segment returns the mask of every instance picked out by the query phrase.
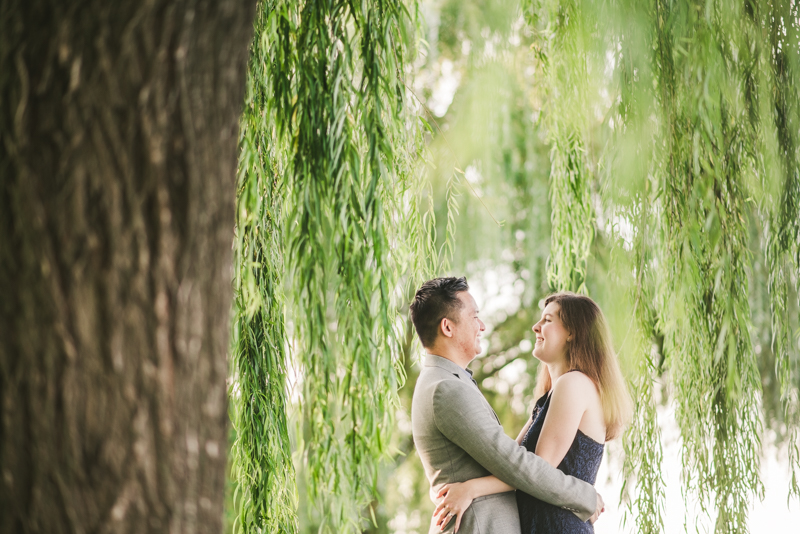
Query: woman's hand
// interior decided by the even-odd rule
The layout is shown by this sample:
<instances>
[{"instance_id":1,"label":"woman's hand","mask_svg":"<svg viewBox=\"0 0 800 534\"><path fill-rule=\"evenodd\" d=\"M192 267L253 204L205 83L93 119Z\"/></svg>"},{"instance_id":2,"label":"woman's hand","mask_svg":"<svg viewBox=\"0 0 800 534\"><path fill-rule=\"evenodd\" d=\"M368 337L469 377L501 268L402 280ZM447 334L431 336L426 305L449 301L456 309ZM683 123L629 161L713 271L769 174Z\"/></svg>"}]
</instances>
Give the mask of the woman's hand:
<instances>
[{"instance_id":1,"label":"woman's hand","mask_svg":"<svg viewBox=\"0 0 800 534\"><path fill-rule=\"evenodd\" d=\"M437 500L441 498L434 513L435 524L440 527L440 531L443 531L452 518L455 517L455 532L457 533L464 513L471 504L474 498L471 491L469 482L461 483L444 484L437 495Z\"/></svg>"}]
</instances>

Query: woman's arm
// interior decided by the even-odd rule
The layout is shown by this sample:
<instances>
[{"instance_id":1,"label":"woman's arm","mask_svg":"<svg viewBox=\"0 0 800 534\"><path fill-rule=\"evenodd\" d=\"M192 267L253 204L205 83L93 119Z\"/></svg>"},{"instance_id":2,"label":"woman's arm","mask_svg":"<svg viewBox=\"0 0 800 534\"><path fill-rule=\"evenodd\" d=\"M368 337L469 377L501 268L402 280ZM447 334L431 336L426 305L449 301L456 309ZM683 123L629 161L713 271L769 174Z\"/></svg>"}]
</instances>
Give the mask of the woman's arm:
<instances>
[{"instance_id":1,"label":"woman's arm","mask_svg":"<svg viewBox=\"0 0 800 534\"><path fill-rule=\"evenodd\" d=\"M493 414L485 409L484 401L475 387L462 380L442 380L437 384L433 393L433 414L437 429L453 444L460 448L491 473L511 486L555 505L577 510L576 515L585 520L596 511L597 493L590 484L564 474L551 466L543 459L529 452L512 438L507 436Z\"/></svg>"},{"instance_id":2,"label":"woman's arm","mask_svg":"<svg viewBox=\"0 0 800 534\"><path fill-rule=\"evenodd\" d=\"M446 484L440 489L438 497L441 497L447 494L456 486L463 486L462 491L473 499L487 495L508 492L516 489L496 477L491 475L485 477L469 480L463 483Z\"/></svg>"},{"instance_id":3,"label":"woman's arm","mask_svg":"<svg viewBox=\"0 0 800 534\"><path fill-rule=\"evenodd\" d=\"M494 476L481 477L483 478L472 479L462 483L445 484L438 492L437 499L440 499L434 513L435 523L442 531L452 518L456 518L455 532L457 532L463 514L469 507L474 499L486 495L511 491L515 489Z\"/></svg>"},{"instance_id":4,"label":"woman's arm","mask_svg":"<svg viewBox=\"0 0 800 534\"><path fill-rule=\"evenodd\" d=\"M550 404L537 445L535 453L554 467L558 466L564 458L574 440L582 418L587 408L589 394L597 392L593 382L584 374L577 372L572 372L562 375L554 386Z\"/></svg>"},{"instance_id":5,"label":"woman's arm","mask_svg":"<svg viewBox=\"0 0 800 534\"><path fill-rule=\"evenodd\" d=\"M446 484L440 490L436 498L441 498L448 493L449 489L461 486L461 489L456 490L459 496L463 495L469 497L470 501L482 496L498 493L513 491L517 489L496 478L495 476L490 476L474 479L462 483ZM521 445L523 440L529 429L533 421L531 416L516 438L517 443ZM442 501L440 505L448 501ZM437 506L437 513L439 509Z\"/></svg>"},{"instance_id":6,"label":"woman's arm","mask_svg":"<svg viewBox=\"0 0 800 534\"><path fill-rule=\"evenodd\" d=\"M459 483L447 484L442 487L437 495L437 499L441 499L434 513L437 518L437 523L444 527L447 523L444 519L451 509L456 516L456 509L463 513L470 505L473 499L486 495L511 491L516 489L493 476L488 476ZM531 416L520 432L516 440L520 445L533 421ZM460 522L460 514L457 514L457 526Z\"/></svg>"}]
</instances>

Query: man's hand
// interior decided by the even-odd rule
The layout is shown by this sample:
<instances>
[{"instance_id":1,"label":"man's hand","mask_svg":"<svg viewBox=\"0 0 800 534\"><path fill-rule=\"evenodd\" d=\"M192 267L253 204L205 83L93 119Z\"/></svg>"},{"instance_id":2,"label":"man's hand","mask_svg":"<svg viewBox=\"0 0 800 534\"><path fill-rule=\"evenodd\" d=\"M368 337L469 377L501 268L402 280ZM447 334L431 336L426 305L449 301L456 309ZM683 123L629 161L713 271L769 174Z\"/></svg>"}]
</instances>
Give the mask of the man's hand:
<instances>
[{"instance_id":1,"label":"man's hand","mask_svg":"<svg viewBox=\"0 0 800 534\"><path fill-rule=\"evenodd\" d=\"M597 498L596 511L589 519L590 524L594 524L597 520L602 512L604 512L604 502L602 496L597 492Z\"/></svg>"}]
</instances>

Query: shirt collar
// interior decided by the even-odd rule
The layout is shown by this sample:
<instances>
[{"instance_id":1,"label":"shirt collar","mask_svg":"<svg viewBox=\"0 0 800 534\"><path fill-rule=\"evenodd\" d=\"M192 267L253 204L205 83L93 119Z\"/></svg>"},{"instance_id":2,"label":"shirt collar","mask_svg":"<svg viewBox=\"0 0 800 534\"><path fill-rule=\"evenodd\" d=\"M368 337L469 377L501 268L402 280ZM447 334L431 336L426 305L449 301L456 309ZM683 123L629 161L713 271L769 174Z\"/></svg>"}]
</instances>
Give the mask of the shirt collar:
<instances>
[{"instance_id":1,"label":"shirt collar","mask_svg":"<svg viewBox=\"0 0 800 534\"><path fill-rule=\"evenodd\" d=\"M472 370L463 368L457 364L446 358L431 354L427 354L424 364L425 367L438 367L444 369L449 372L462 379L465 379L470 381L477 385L476 381L472 378L473 372Z\"/></svg>"}]
</instances>

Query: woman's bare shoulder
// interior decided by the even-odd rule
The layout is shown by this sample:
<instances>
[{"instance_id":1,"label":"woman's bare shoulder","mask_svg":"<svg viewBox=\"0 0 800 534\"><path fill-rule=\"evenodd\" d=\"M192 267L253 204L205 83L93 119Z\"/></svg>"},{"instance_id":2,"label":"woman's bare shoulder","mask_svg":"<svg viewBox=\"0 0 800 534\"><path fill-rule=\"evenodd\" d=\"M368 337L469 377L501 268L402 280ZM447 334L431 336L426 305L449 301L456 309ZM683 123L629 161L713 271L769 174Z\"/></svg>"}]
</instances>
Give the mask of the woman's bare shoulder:
<instances>
[{"instance_id":1,"label":"woman's bare shoulder","mask_svg":"<svg viewBox=\"0 0 800 534\"><path fill-rule=\"evenodd\" d=\"M567 397L573 400L583 399L588 402L599 400L599 392L594 381L585 374L579 371L572 371L562 375L554 384L553 389L553 395L562 398Z\"/></svg>"},{"instance_id":2,"label":"woman's bare shoulder","mask_svg":"<svg viewBox=\"0 0 800 534\"><path fill-rule=\"evenodd\" d=\"M563 389L568 390L590 388L596 390L595 384L589 376L578 370L573 370L562 375L554 384L554 390L559 389Z\"/></svg>"},{"instance_id":3,"label":"woman's bare shoulder","mask_svg":"<svg viewBox=\"0 0 800 534\"><path fill-rule=\"evenodd\" d=\"M579 371L573 371L563 375L555 382L553 394L554 398L553 402L569 406L569 410L573 411L577 410L584 414L579 425L579 429L596 441L603 443L605 434L605 429L600 398L600 394L594 381L585 374Z\"/></svg>"}]
</instances>

